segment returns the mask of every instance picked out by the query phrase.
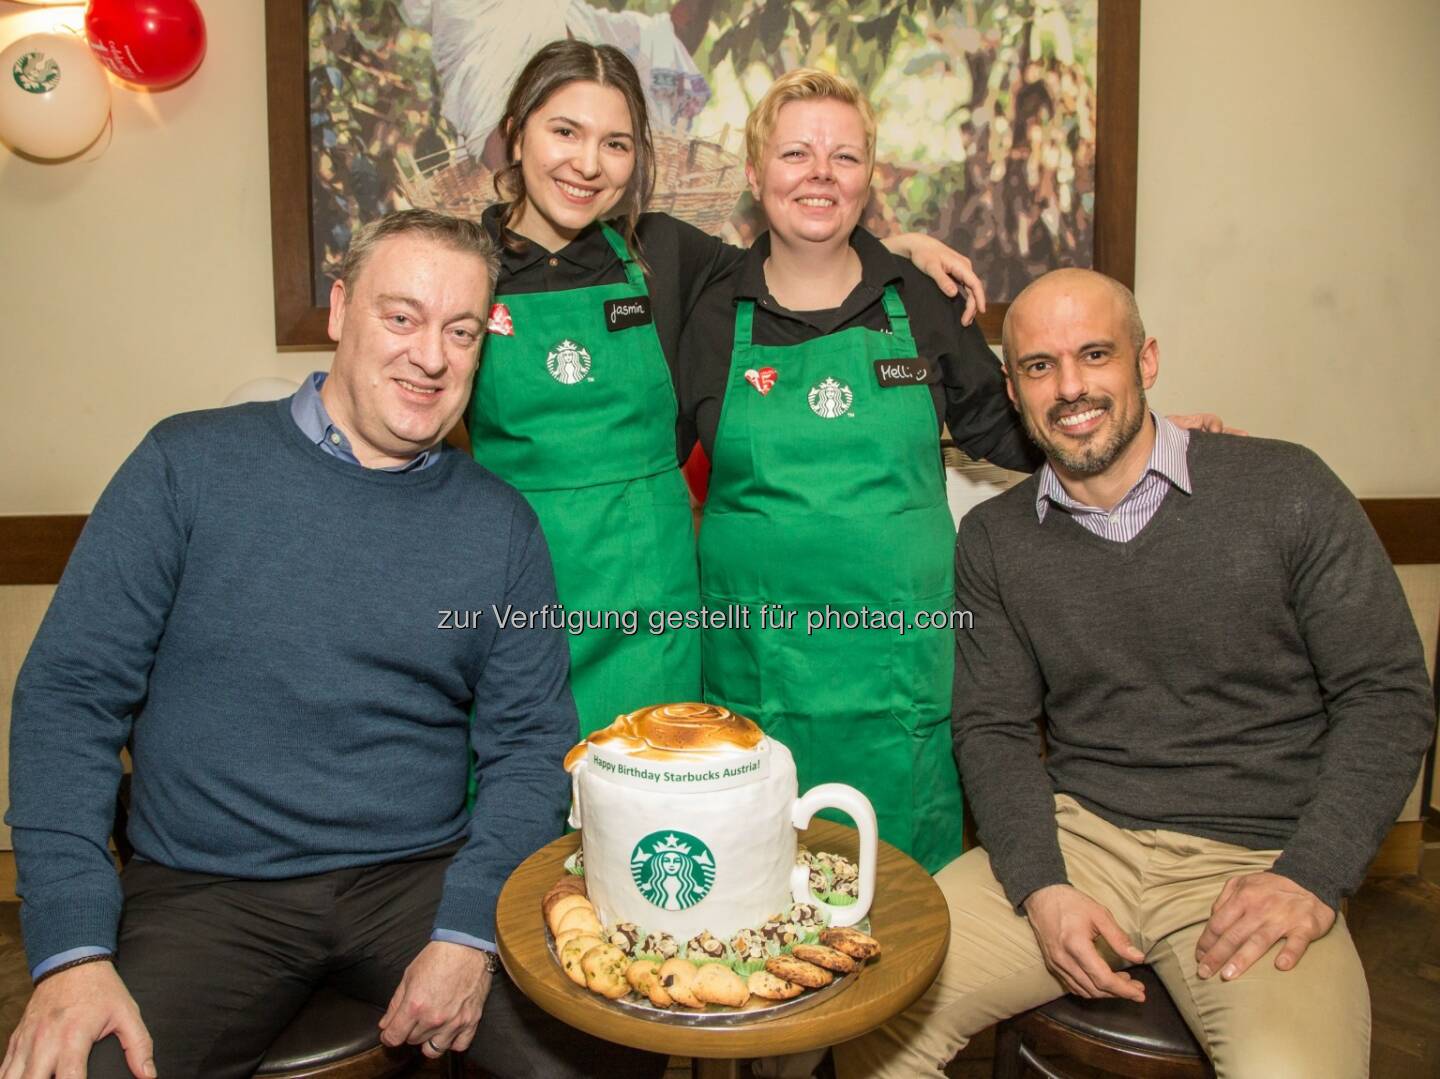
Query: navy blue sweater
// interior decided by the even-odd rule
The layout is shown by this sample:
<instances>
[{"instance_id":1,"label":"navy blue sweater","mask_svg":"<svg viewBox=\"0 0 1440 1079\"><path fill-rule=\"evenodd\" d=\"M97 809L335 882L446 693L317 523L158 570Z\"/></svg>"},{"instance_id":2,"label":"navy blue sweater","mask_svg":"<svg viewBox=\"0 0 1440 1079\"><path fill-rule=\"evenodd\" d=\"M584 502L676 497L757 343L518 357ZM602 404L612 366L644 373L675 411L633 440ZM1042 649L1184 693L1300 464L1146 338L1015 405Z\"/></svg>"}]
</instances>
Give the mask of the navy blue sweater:
<instances>
[{"instance_id":1,"label":"navy blue sweater","mask_svg":"<svg viewBox=\"0 0 1440 1079\"><path fill-rule=\"evenodd\" d=\"M550 559L534 514L518 494L463 454L448 450L432 468L399 474L356 468L306 443L282 401L178 416L158 424L124 464L96 504L17 681L12 719L10 812L19 872L23 930L30 963L81 944L114 947L122 894L105 844L112 827L121 747L132 741L134 776L129 836L138 856L176 869L254 879L286 878L404 858L469 836L449 871L435 927L493 940L497 892L515 864L561 831L569 790L561 758L578 737L563 632L497 626L491 607L537 610L556 601ZM466 814L467 736L478 754L478 793L473 815ZM463 630L441 629L442 611L483 611Z\"/></svg>"}]
</instances>

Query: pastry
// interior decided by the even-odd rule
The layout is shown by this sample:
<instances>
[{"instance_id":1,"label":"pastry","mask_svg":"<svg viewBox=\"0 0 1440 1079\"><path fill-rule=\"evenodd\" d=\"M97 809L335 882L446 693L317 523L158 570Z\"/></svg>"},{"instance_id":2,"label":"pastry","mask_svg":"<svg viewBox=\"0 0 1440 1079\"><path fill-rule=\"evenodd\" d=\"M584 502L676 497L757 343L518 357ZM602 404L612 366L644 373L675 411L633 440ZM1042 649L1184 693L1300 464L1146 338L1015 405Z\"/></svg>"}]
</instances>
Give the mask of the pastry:
<instances>
[{"instance_id":1,"label":"pastry","mask_svg":"<svg viewBox=\"0 0 1440 1079\"><path fill-rule=\"evenodd\" d=\"M594 916L594 908L590 901L584 896L576 894L568 894L560 897L552 903L549 911L545 912L545 919L553 935L557 935L560 930L560 920L567 914L575 910L587 910Z\"/></svg>"},{"instance_id":2,"label":"pastry","mask_svg":"<svg viewBox=\"0 0 1440 1079\"><path fill-rule=\"evenodd\" d=\"M586 981L582 963L583 956L589 949L599 946L602 942L598 936L581 936L568 941L559 953L562 968L567 976L578 985L586 988Z\"/></svg>"},{"instance_id":3,"label":"pastry","mask_svg":"<svg viewBox=\"0 0 1440 1079\"><path fill-rule=\"evenodd\" d=\"M604 937L604 931L593 909L588 904L582 908L573 908L562 915L553 924L553 931L557 936L569 929L584 928L589 930L599 937Z\"/></svg>"},{"instance_id":4,"label":"pastry","mask_svg":"<svg viewBox=\"0 0 1440 1079\"><path fill-rule=\"evenodd\" d=\"M786 921L770 920L765 923L759 932L766 941L771 941L783 948L792 945L801 938L794 925Z\"/></svg>"},{"instance_id":5,"label":"pastry","mask_svg":"<svg viewBox=\"0 0 1440 1079\"><path fill-rule=\"evenodd\" d=\"M573 928L563 931L555 937L555 946L556 954L559 954L565 944L574 939L581 936L597 936L593 929L586 927Z\"/></svg>"},{"instance_id":6,"label":"pastry","mask_svg":"<svg viewBox=\"0 0 1440 1079\"><path fill-rule=\"evenodd\" d=\"M766 960L765 969L776 976L808 988L820 988L830 984L833 980L833 976L828 970L792 956L777 956Z\"/></svg>"},{"instance_id":7,"label":"pastry","mask_svg":"<svg viewBox=\"0 0 1440 1079\"><path fill-rule=\"evenodd\" d=\"M719 959L724 956L725 944L707 931L703 931L685 943L685 955L693 961L704 958Z\"/></svg>"},{"instance_id":8,"label":"pastry","mask_svg":"<svg viewBox=\"0 0 1440 1079\"><path fill-rule=\"evenodd\" d=\"M854 971L858 964L853 958L837 950L824 945L804 944L796 944L792 950L792 955L796 958L838 973L848 973Z\"/></svg>"},{"instance_id":9,"label":"pastry","mask_svg":"<svg viewBox=\"0 0 1440 1079\"><path fill-rule=\"evenodd\" d=\"M657 976L657 981L676 1002L691 1008L703 1008L704 1004L693 993L693 984L698 972L694 964L684 959L675 958L667 960L660 967Z\"/></svg>"},{"instance_id":10,"label":"pastry","mask_svg":"<svg viewBox=\"0 0 1440 1079\"><path fill-rule=\"evenodd\" d=\"M766 970L757 970L751 974L747 980L747 988L752 995L767 1000L780 1001L792 999L803 992L803 987L788 981Z\"/></svg>"},{"instance_id":11,"label":"pastry","mask_svg":"<svg viewBox=\"0 0 1440 1079\"><path fill-rule=\"evenodd\" d=\"M638 954L658 955L663 960L677 957L679 953L679 947L676 941L666 933L651 933L646 936L637 947Z\"/></svg>"},{"instance_id":12,"label":"pastry","mask_svg":"<svg viewBox=\"0 0 1440 1079\"><path fill-rule=\"evenodd\" d=\"M586 985L591 991L610 999L617 999L629 994L631 987L626 977L627 960L624 953L615 945L602 943L587 950L582 956L581 963Z\"/></svg>"},{"instance_id":13,"label":"pastry","mask_svg":"<svg viewBox=\"0 0 1440 1079\"><path fill-rule=\"evenodd\" d=\"M642 994L648 994L650 985L656 977L659 968L657 964L648 960L637 960L629 963L625 972L625 976L628 983L633 989Z\"/></svg>"},{"instance_id":14,"label":"pastry","mask_svg":"<svg viewBox=\"0 0 1440 1079\"><path fill-rule=\"evenodd\" d=\"M765 940L757 930L749 929L741 929L731 941L731 947L737 957L742 961L754 961L763 960L766 956Z\"/></svg>"},{"instance_id":15,"label":"pastry","mask_svg":"<svg viewBox=\"0 0 1440 1079\"><path fill-rule=\"evenodd\" d=\"M619 948L629 956L635 954L637 945L640 939L640 932L638 926L629 922L617 925L607 933L607 941Z\"/></svg>"},{"instance_id":16,"label":"pastry","mask_svg":"<svg viewBox=\"0 0 1440 1079\"><path fill-rule=\"evenodd\" d=\"M706 1003L741 1008L747 1003L750 995L744 980L727 966L721 963L705 963L699 967L692 986L695 997Z\"/></svg>"},{"instance_id":17,"label":"pastry","mask_svg":"<svg viewBox=\"0 0 1440 1079\"><path fill-rule=\"evenodd\" d=\"M881 950L880 944L875 938L855 929L847 928L827 928L821 932L820 937L822 944L841 952L857 960L867 960L879 955Z\"/></svg>"},{"instance_id":18,"label":"pastry","mask_svg":"<svg viewBox=\"0 0 1440 1079\"><path fill-rule=\"evenodd\" d=\"M552 911L559 901L568 897L575 896L586 898L583 883L577 887L565 885L565 882L560 882L549 890L541 900L542 913L548 922ZM580 880L573 877L569 879Z\"/></svg>"}]
</instances>

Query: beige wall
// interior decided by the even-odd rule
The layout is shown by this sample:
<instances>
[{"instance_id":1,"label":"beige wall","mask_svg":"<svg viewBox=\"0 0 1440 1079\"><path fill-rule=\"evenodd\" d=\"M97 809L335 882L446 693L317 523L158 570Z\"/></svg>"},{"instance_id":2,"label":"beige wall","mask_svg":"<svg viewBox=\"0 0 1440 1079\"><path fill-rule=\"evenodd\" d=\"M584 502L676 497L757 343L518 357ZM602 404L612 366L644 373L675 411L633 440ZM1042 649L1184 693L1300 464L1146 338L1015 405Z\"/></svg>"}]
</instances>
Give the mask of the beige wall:
<instances>
[{"instance_id":1,"label":"beige wall","mask_svg":"<svg viewBox=\"0 0 1440 1079\"><path fill-rule=\"evenodd\" d=\"M1158 402L1170 410L1212 410L1255 432L1308 443L1362 496L1440 494L1440 435L1435 351L1440 332L1434 259L1440 244L1440 208L1433 191L1440 159L1440 5L1431 0L1212 0L1204 4L1147 0L1142 9L1137 294L1150 327L1163 347Z\"/></svg>"},{"instance_id":2,"label":"beige wall","mask_svg":"<svg viewBox=\"0 0 1440 1079\"><path fill-rule=\"evenodd\" d=\"M1209 409L1254 431L1308 442L1362 495L1440 495L1440 456L1434 352L1440 326L1431 259L1440 246L1440 214L1432 191L1440 153L1440 5L1427 0L1263 0L1213 0L1208 4L1147 0L1143 10L1137 291L1166 361L1155 400L1166 410ZM273 347L262 6L259 0L204 0L211 50L194 80L149 97L116 88L114 141L98 160L47 167L0 150L0 243L7 272L0 293L0 367L5 377L0 418L0 513L88 512L105 480L150 424L171 412L217 404L239 383L269 374L293 379L326 362L325 354L279 354ZM0 48L47 12L0 0Z\"/></svg>"},{"instance_id":3,"label":"beige wall","mask_svg":"<svg viewBox=\"0 0 1440 1079\"><path fill-rule=\"evenodd\" d=\"M239 384L264 375L298 379L306 371L328 365L328 354L281 355L275 351L271 276L263 4L258 0L201 0L208 30L209 52L195 77L179 87L153 95L112 87L114 139L98 160L49 165L27 162L0 148L0 248L7 268L0 291L0 459L19 464L0 471L0 513L88 513L108 477L154 422L174 412L217 405ZM55 18L54 13L0 0L0 48L21 34L14 26Z\"/></svg>"}]
</instances>

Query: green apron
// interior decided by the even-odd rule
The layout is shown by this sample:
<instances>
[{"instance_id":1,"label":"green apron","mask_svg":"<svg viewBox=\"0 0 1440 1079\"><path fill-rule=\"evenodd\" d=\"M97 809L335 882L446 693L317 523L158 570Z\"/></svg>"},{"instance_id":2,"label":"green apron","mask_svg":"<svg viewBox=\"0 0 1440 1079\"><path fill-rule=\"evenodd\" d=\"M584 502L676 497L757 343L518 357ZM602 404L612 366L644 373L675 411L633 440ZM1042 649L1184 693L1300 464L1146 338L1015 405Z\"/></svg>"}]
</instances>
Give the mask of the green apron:
<instances>
[{"instance_id":1,"label":"green apron","mask_svg":"<svg viewBox=\"0 0 1440 1079\"><path fill-rule=\"evenodd\" d=\"M824 781L851 784L870 797L882 835L934 873L962 850L962 804L949 723L955 640L948 626L924 630L913 625L915 612L946 614L953 608L954 525L948 509L934 406L927 384L880 387L876 361L918 357L904 305L892 286L883 299L891 333L854 327L795 346L763 346L752 344L753 302L738 302L730 373L714 445L711 482L700 533L701 599L710 608L742 603L750 610L750 624L702 631L702 667L706 699L750 716L791 749L797 763L801 792ZM871 620L906 618L903 634L896 628L841 628L838 619L868 612ZM774 628L777 603L795 616L790 628ZM807 616L825 617L835 615L811 634Z\"/></svg>"},{"instance_id":2,"label":"green apron","mask_svg":"<svg viewBox=\"0 0 1440 1079\"><path fill-rule=\"evenodd\" d=\"M590 617L581 633L570 632L571 682L583 736L612 722L618 714L656 703L699 699L699 646L697 630L650 631L650 611L692 611L698 604L693 520L687 490L676 460L676 400L670 373L652 322L611 330L606 301L649 299L643 274L617 233L602 224L607 239L623 263L627 282L571 290L497 296L509 311L514 335L486 334L467 421L474 458L521 491L537 513L552 556L559 600L569 618Z\"/></svg>"}]
</instances>

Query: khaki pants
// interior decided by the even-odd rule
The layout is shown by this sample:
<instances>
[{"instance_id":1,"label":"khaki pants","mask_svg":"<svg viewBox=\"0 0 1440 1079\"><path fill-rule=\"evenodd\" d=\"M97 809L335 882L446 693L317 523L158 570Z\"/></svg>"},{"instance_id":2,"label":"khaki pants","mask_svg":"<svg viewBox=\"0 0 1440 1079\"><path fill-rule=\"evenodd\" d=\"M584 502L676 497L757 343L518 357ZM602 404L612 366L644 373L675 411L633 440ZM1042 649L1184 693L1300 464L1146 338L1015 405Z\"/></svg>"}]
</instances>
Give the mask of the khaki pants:
<instances>
[{"instance_id":1,"label":"khaki pants","mask_svg":"<svg viewBox=\"0 0 1440 1079\"><path fill-rule=\"evenodd\" d=\"M1196 977L1195 947L1223 885L1230 877L1269 869L1280 852L1258 851L1165 830L1132 831L1114 827L1064 795L1055 799L1059 839L1071 884L1107 907L1161 977L1187 1023L1210 1055L1219 1079L1355 1079L1369 1074L1370 1006L1363 970L1342 915L1325 937L1312 943L1295 969L1283 973L1272 966L1280 943L1235 981ZM1063 994L1062 985L1046 970L1028 920L1016 914L994 878L986 852L976 848L947 866L935 878L947 899L952 924L949 952L936 982L917 1004L882 1028L835 1049L839 1078L936 1076L976 1032Z\"/></svg>"}]
</instances>

